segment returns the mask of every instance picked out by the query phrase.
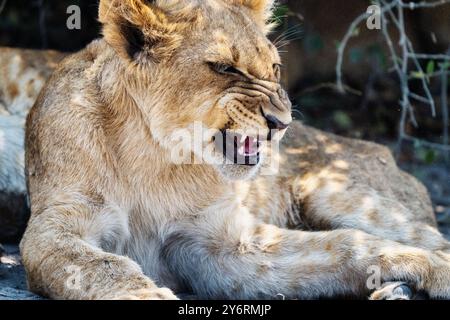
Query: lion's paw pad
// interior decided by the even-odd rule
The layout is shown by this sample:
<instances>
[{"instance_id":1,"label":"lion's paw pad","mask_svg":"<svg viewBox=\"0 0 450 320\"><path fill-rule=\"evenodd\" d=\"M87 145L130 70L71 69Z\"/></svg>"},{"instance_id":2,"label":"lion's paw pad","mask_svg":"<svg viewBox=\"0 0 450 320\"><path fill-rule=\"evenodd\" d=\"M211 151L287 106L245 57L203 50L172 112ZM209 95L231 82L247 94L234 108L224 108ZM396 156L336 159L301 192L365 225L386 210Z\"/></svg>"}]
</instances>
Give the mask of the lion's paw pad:
<instances>
[{"instance_id":1,"label":"lion's paw pad","mask_svg":"<svg viewBox=\"0 0 450 320\"><path fill-rule=\"evenodd\" d=\"M410 300L414 298L414 293L410 286L403 282L388 282L383 284L381 288L377 289L376 291L372 293L369 299L372 300Z\"/></svg>"}]
</instances>

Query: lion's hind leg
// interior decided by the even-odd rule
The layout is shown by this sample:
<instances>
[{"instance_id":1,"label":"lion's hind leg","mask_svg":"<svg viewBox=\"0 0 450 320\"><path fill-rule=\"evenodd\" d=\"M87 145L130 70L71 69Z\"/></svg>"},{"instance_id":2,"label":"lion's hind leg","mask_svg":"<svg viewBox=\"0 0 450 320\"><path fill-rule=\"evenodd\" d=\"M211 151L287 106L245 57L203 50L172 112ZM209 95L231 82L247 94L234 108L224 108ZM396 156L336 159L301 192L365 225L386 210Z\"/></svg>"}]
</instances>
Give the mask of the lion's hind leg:
<instances>
[{"instance_id":1,"label":"lion's hind leg","mask_svg":"<svg viewBox=\"0 0 450 320\"><path fill-rule=\"evenodd\" d=\"M310 299L343 296L361 298L368 297L373 289L369 271L377 267L378 279L382 283L393 281L405 281L415 290L426 290L432 298L447 297L450 293L450 260L448 256L413 247L409 247L355 230L336 230L324 232L312 232L284 229L262 223L245 209L238 208L230 210L214 210L191 224L182 224L169 235L163 245L162 256L167 262L171 271L185 283L189 285L196 294L203 298L249 299L256 298L275 298L279 293L288 298ZM406 287L397 286L392 289L392 293L404 298L409 297Z\"/></svg>"},{"instance_id":2,"label":"lion's hind leg","mask_svg":"<svg viewBox=\"0 0 450 320\"><path fill-rule=\"evenodd\" d=\"M297 151L298 155L291 156L288 160L305 166L303 171L299 170L288 182L288 186L291 190L293 201L304 223L314 229L323 230L346 229L357 229L382 238L392 240L407 245L435 251L439 250L450 252L450 244L438 230L429 196L424 186L416 179L398 168L393 157L387 148L377 144L322 134L322 144L318 149L311 148L306 152ZM314 145L320 141L309 141Z\"/></svg>"}]
</instances>

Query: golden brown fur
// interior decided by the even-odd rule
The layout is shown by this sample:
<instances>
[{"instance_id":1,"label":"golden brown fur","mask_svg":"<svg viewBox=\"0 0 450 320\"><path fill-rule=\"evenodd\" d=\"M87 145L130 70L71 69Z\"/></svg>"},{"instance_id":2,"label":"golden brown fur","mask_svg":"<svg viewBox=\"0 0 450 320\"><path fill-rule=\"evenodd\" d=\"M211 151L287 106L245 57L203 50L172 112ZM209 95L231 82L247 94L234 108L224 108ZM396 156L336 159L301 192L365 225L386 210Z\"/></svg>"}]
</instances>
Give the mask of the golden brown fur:
<instances>
[{"instance_id":1,"label":"golden brown fur","mask_svg":"<svg viewBox=\"0 0 450 320\"><path fill-rule=\"evenodd\" d=\"M193 164L174 164L171 157L173 131L182 128L192 133L191 123L200 122L210 128L268 132L269 115L285 124L291 123L290 104L279 83L279 55L266 37L266 19L272 3L268 0L156 1L131 0L123 1L101 0L100 19L104 26L104 38L92 43L84 50L65 59L43 90L28 117L27 126L26 159L32 215L21 248L31 290L50 297L62 299L173 299L174 293L190 291L203 298L271 298L280 293L289 298L333 297L339 295L369 296L371 289L366 286L368 268L379 267L381 281L405 281L415 289L424 289L433 297L450 297L450 246L437 231L426 190L417 181L397 168L389 152L383 147L371 143L341 138L295 123L287 130L280 156L281 173L266 176L261 173L268 160L279 157L275 150L265 152L260 166ZM233 71L215 70L218 63L232 66L240 72ZM197 160L200 156L194 149L192 158ZM286 132L281 125L278 137Z\"/></svg>"}]
</instances>

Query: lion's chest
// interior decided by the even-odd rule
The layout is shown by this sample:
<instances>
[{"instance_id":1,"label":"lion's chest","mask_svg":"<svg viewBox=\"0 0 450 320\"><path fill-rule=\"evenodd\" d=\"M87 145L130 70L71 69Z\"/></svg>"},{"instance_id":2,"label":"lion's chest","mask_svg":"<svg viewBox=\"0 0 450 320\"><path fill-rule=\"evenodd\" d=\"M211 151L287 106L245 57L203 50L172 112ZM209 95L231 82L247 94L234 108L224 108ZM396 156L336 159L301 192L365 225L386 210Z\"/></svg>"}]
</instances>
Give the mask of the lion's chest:
<instances>
[{"instance_id":1,"label":"lion's chest","mask_svg":"<svg viewBox=\"0 0 450 320\"><path fill-rule=\"evenodd\" d=\"M191 211L181 207L182 203L174 201L162 201L162 196L156 196L153 194L145 193L134 201L131 206L124 210L128 212L128 224L127 237L121 238L112 251L117 254L128 257L139 264L143 272L159 286L168 287L175 291L180 288L176 277L168 271L170 269L161 253L166 239L177 225L192 221L193 217ZM121 206L125 206L123 202Z\"/></svg>"},{"instance_id":2,"label":"lion's chest","mask_svg":"<svg viewBox=\"0 0 450 320\"><path fill-rule=\"evenodd\" d=\"M159 286L168 287L175 291L178 291L178 282L174 276L168 272L169 268L165 260L161 256L162 245L160 239L158 239L156 235L148 235L146 236L136 236L129 239L119 254L127 256L139 264L143 272Z\"/></svg>"}]
</instances>

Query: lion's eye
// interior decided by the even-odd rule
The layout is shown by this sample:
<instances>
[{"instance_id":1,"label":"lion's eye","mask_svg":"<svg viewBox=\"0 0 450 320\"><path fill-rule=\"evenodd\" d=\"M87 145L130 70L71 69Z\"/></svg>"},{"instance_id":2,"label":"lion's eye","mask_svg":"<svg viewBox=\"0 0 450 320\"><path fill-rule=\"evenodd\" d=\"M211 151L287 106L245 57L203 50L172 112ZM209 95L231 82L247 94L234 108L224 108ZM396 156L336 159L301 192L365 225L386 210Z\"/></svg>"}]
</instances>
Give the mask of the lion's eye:
<instances>
[{"instance_id":1,"label":"lion's eye","mask_svg":"<svg viewBox=\"0 0 450 320\"><path fill-rule=\"evenodd\" d=\"M233 66L221 63L217 63L211 62L207 64L215 71L222 74L228 74L239 75L244 76L244 75L241 71L234 67Z\"/></svg>"}]
</instances>

